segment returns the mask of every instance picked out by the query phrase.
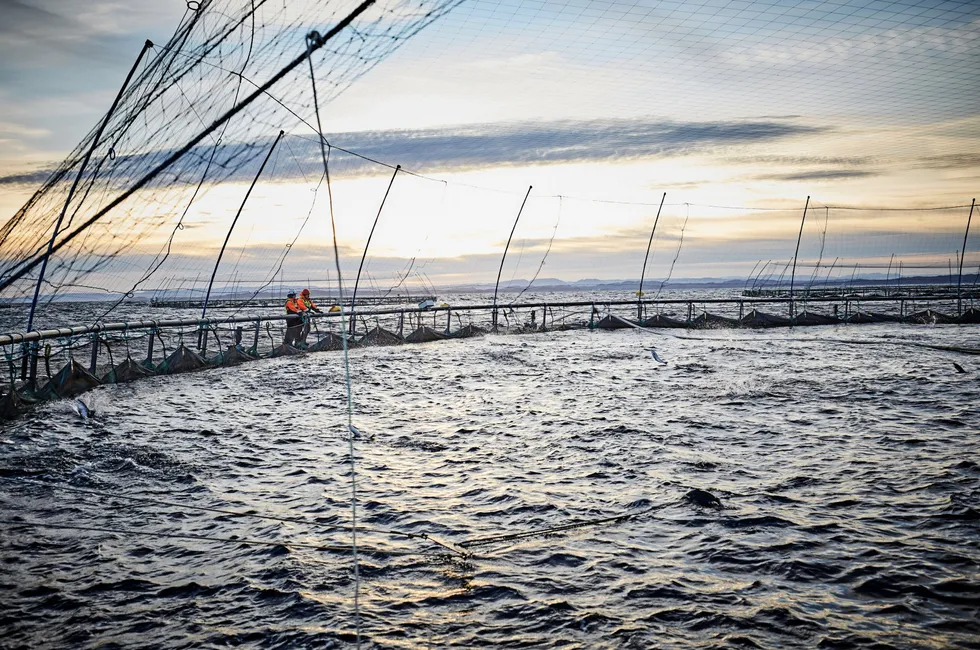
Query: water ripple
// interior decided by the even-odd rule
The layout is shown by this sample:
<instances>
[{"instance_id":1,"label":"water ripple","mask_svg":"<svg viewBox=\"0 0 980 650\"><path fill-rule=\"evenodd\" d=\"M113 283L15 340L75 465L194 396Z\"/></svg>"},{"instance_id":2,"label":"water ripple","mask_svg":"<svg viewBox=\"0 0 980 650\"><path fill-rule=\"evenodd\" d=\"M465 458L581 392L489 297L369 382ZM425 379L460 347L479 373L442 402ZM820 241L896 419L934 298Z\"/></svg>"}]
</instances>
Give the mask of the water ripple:
<instances>
[{"instance_id":1,"label":"water ripple","mask_svg":"<svg viewBox=\"0 0 980 650\"><path fill-rule=\"evenodd\" d=\"M771 340L764 334L740 334L737 346L722 331L684 340L629 331L553 333L353 350L356 425L371 438L357 442L363 630L372 647L717 648L853 648L980 647L980 464L975 460L979 389L974 378L947 372L948 354L916 346L896 358L824 341L811 330ZM0 635L3 647L352 647L354 639L350 553L350 473L345 436L345 397L339 354L323 353L96 389L96 420L80 423L65 404L45 404L34 415L5 426L0 454L0 498L8 524L0 537ZM214 508L259 512L285 519L271 521L60 491L25 479ZM487 543L463 559L420 534L449 544L628 514L605 524ZM948 344L973 336L970 328L934 327L920 333ZM884 324L848 331L848 337L893 335L907 330ZM643 349L653 342L672 363L661 370ZM23 522L111 529L107 532L31 527ZM684 497L705 490L720 503ZM297 544L338 546L317 551ZM154 537L157 532L198 538Z\"/></svg>"}]
</instances>

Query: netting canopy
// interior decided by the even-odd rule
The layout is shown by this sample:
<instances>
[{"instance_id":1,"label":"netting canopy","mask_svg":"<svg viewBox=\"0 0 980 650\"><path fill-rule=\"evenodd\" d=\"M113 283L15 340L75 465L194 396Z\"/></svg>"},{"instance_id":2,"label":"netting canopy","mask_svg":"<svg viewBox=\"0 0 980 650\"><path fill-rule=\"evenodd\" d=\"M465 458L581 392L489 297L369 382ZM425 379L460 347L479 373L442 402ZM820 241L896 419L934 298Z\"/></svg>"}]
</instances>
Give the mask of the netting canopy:
<instances>
[{"instance_id":1,"label":"netting canopy","mask_svg":"<svg viewBox=\"0 0 980 650\"><path fill-rule=\"evenodd\" d=\"M44 274L43 296L49 299L65 291L88 290L116 295L129 293L159 269L174 248L176 233L192 225L183 221L195 200L226 182L252 178L278 132L314 122L310 70L315 77L320 105L326 104L454 3L446 0L359 2L329 1L205 0L188 3L188 12L167 44L148 44L112 112L86 136L17 213L0 228L0 290L7 297L30 295L44 261L52 231L58 231ZM209 221L198 216L192 226L207 229ZM137 247L135 256L119 257Z\"/></svg>"},{"instance_id":2,"label":"netting canopy","mask_svg":"<svg viewBox=\"0 0 980 650\"><path fill-rule=\"evenodd\" d=\"M955 1L844 0L835 3L729 0L701 2L384 0L365 4L337 0L208 0L190 3L170 41L147 47L104 123L96 125L0 231L0 297L28 301L39 283L42 302L69 294L110 301L102 317L128 296L204 299L214 274L222 295L244 304L270 287L335 286L328 247L335 212L344 282L359 274L361 291L385 297L414 287L492 285L515 213L523 206L500 282L509 303L556 278L636 278L655 222L645 292L655 295L676 278L742 278L747 289L795 281L811 286L866 277L881 281L925 275L975 287L980 276L976 230L964 240L980 157L980 4Z\"/></svg>"}]
</instances>

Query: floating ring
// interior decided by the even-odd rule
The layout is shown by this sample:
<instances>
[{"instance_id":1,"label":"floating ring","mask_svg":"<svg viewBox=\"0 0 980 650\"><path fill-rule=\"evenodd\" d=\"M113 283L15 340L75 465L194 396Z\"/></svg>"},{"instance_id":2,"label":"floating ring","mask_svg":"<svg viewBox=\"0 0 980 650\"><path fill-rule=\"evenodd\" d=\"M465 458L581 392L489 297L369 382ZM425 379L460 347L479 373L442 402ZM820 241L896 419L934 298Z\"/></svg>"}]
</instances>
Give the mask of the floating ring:
<instances>
[{"instance_id":1,"label":"floating ring","mask_svg":"<svg viewBox=\"0 0 980 650\"><path fill-rule=\"evenodd\" d=\"M116 153L113 146L112 148L111 145L108 151L108 156L111 161L114 161L116 158Z\"/></svg>"},{"instance_id":2,"label":"floating ring","mask_svg":"<svg viewBox=\"0 0 980 650\"><path fill-rule=\"evenodd\" d=\"M197 0L186 0L187 9L191 11L196 12L200 10L201 3Z\"/></svg>"}]
</instances>

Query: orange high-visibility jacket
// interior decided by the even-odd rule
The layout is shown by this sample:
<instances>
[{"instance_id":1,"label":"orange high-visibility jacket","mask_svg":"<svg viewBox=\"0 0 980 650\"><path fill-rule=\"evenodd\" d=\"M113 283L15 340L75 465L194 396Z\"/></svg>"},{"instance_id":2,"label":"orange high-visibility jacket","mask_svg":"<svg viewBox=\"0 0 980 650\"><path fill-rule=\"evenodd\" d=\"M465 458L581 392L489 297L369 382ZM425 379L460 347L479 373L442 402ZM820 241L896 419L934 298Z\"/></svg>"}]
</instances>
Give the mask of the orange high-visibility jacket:
<instances>
[{"instance_id":1,"label":"orange high-visibility jacket","mask_svg":"<svg viewBox=\"0 0 980 650\"><path fill-rule=\"evenodd\" d=\"M303 305L305 309L312 310L318 309L316 305L310 298L302 297L298 299L302 305Z\"/></svg>"},{"instance_id":2,"label":"orange high-visibility jacket","mask_svg":"<svg viewBox=\"0 0 980 650\"><path fill-rule=\"evenodd\" d=\"M285 307L287 314L299 314L306 310L305 306L302 303L299 299L288 299L285 304Z\"/></svg>"}]
</instances>

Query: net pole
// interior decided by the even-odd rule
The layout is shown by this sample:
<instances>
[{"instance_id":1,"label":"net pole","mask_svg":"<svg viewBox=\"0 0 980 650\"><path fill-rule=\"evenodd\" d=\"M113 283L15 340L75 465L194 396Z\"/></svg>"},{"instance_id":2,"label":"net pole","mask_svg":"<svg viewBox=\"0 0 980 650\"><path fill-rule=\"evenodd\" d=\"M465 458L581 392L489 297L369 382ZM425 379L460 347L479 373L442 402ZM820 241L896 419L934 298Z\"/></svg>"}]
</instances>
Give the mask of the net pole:
<instances>
[{"instance_id":1,"label":"net pole","mask_svg":"<svg viewBox=\"0 0 980 650\"><path fill-rule=\"evenodd\" d=\"M106 114L93 137L91 145L82 160L63 207L57 220L45 253L40 262L41 264L28 318L27 331L32 329L41 286L43 282L48 261L53 251L56 239L71 201L78 186L83 176L88 163L98 144L104 130L108 124L133 76L147 51L154 45L147 39Z\"/></svg>"},{"instance_id":2,"label":"net pole","mask_svg":"<svg viewBox=\"0 0 980 650\"><path fill-rule=\"evenodd\" d=\"M656 215L655 220L648 243L642 267L638 291L637 292L638 299L637 310L637 319L642 321L642 315L643 283L649 255L661 212L666 196L666 192L664 192Z\"/></svg>"},{"instance_id":3,"label":"net pole","mask_svg":"<svg viewBox=\"0 0 980 650\"><path fill-rule=\"evenodd\" d=\"M529 186L516 218L508 239L503 253L495 285L493 300L492 323L492 330L496 333L498 316L497 313L497 300L499 283L507 253L522 212L533 186Z\"/></svg>"},{"instance_id":4,"label":"net pole","mask_svg":"<svg viewBox=\"0 0 980 650\"><path fill-rule=\"evenodd\" d=\"M747 276L746 280L743 286L743 295L745 295L745 292L748 288L749 284L752 280L756 270L761 262L760 258L754 265L750 272Z\"/></svg>"},{"instance_id":5,"label":"net pole","mask_svg":"<svg viewBox=\"0 0 980 650\"><path fill-rule=\"evenodd\" d=\"M351 305L352 314L356 308L355 304L359 281L373 235L381 215L384 206L387 199L396 176L402 167L398 164L393 173L373 224L369 233L359 266L352 292ZM352 317L350 327L350 334L354 334L354 321Z\"/></svg>"},{"instance_id":6,"label":"net pole","mask_svg":"<svg viewBox=\"0 0 980 650\"><path fill-rule=\"evenodd\" d=\"M206 317L207 309L210 296L217 271L229 240L251 193L258 181L276 147L284 135L284 131L281 129L275 140L270 148L259 169L252 181L232 222L218 255L209 282L204 299L201 316L202 322ZM198 348L201 349L206 346L206 335L202 336L199 332Z\"/></svg>"},{"instance_id":7,"label":"net pole","mask_svg":"<svg viewBox=\"0 0 980 650\"><path fill-rule=\"evenodd\" d=\"M957 287L957 306L958 316L962 316L962 297L961 293L963 264L965 258L967 242L973 213L975 204L975 197L971 202L971 206L966 227L961 254L959 258L958 280Z\"/></svg>"},{"instance_id":8,"label":"net pole","mask_svg":"<svg viewBox=\"0 0 980 650\"><path fill-rule=\"evenodd\" d=\"M108 213L146 185L181 158L207 137L240 112L310 57L316 51L322 48L330 39L343 30L368 8L374 4L375 0L365 0L361 4L324 35L318 37L316 41L262 85L216 120L212 124L173 153L142 177L127 190L113 200L55 245L52 252L60 249ZM41 262L40 257L25 262L23 266L0 282L0 291L4 290L22 278Z\"/></svg>"},{"instance_id":9,"label":"net pole","mask_svg":"<svg viewBox=\"0 0 980 650\"><path fill-rule=\"evenodd\" d=\"M894 259L896 253L892 253L890 257L889 263L887 268L884 289L884 293L887 297L888 293L889 283L891 278L890 273Z\"/></svg>"},{"instance_id":10,"label":"net pole","mask_svg":"<svg viewBox=\"0 0 980 650\"><path fill-rule=\"evenodd\" d=\"M797 263L798 253L802 237L808 205L810 197L808 196L806 200L797 242L793 260L791 279L790 296L790 319L795 318L794 309L795 305L794 300L795 272Z\"/></svg>"},{"instance_id":11,"label":"net pole","mask_svg":"<svg viewBox=\"0 0 980 650\"><path fill-rule=\"evenodd\" d=\"M54 250L56 241L69 206L76 190L83 176L88 163L98 144L104 129L108 124L133 76L147 51L154 45L148 38L144 43L143 47L125 79L109 109L93 137L91 145L82 160L63 207L56 222L47 246L46 251L40 261L40 267L29 312L26 331L32 331L37 306L49 259ZM21 379L26 381L28 373L28 356L26 347L21 370ZM31 389L35 388L32 381ZM23 269L26 274L28 269Z\"/></svg>"}]
</instances>

